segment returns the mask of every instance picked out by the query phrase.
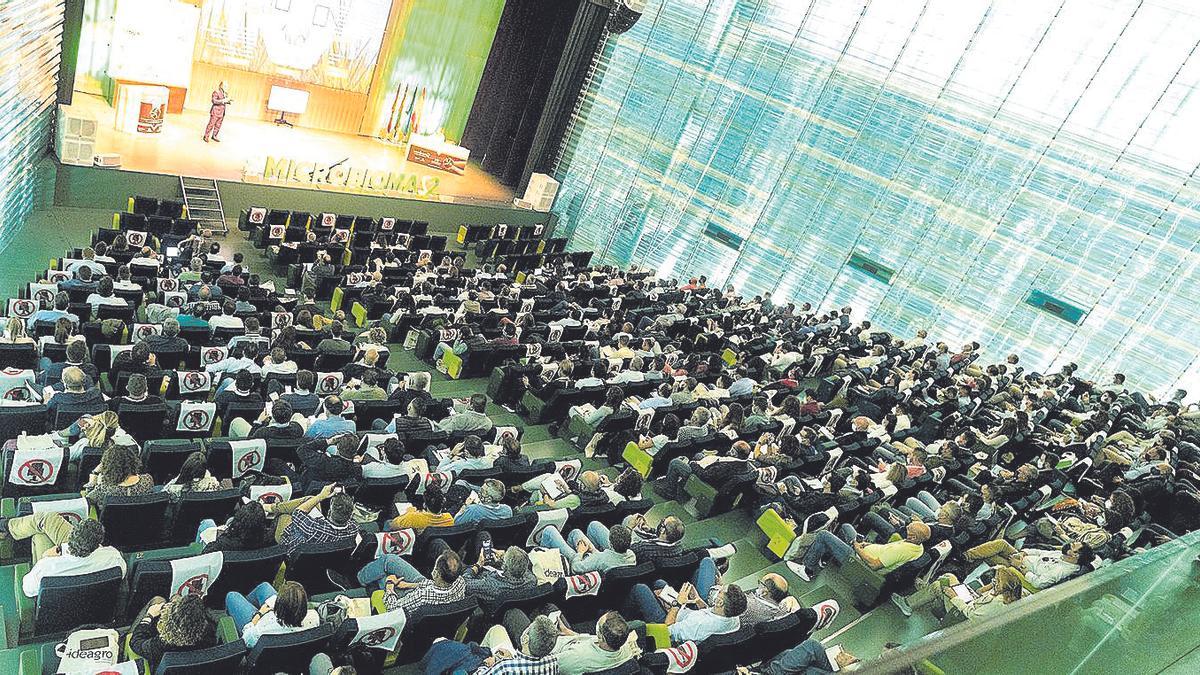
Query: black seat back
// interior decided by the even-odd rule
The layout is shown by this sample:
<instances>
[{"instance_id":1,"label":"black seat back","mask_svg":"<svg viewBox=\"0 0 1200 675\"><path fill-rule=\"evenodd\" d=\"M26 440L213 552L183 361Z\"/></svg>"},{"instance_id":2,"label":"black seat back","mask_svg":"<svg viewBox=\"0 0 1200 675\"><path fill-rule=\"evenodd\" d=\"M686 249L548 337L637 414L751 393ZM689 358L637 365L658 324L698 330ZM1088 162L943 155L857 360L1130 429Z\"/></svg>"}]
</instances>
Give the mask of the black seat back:
<instances>
[{"instance_id":1,"label":"black seat back","mask_svg":"<svg viewBox=\"0 0 1200 675\"><path fill-rule=\"evenodd\" d=\"M368 431L372 429L372 425L375 420L391 421L395 415L404 413L402 402L389 400L379 401L363 401L354 401L356 427L360 431Z\"/></svg>"},{"instance_id":2,"label":"black seat back","mask_svg":"<svg viewBox=\"0 0 1200 675\"><path fill-rule=\"evenodd\" d=\"M471 596L455 602L433 605L427 605L416 611L410 616L404 632L404 639L398 652L396 661L398 665L413 663L422 658L436 638L455 634L457 630L478 607L476 600Z\"/></svg>"},{"instance_id":3,"label":"black seat back","mask_svg":"<svg viewBox=\"0 0 1200 675\"><path fill-rule=\"evenodd\" d=\"M526 512L515 514L508 518L496 520L489 520L479 523L479 529L488 532L492 538L493 546L497 548L506 548L512 545L523 546L532 529L536 519L533 513Z\"/></svg>"},{"instance_id":4,"label":"black seat back","mask_svg":"<svg viewBox=\"0 0 1200 675\"><path fill-rule=\"evenodd\" d=\"M178 476L180 469L188 456L193 452L202 451L202 445L198 440L178 439L158 439L146 442L143 447L142 456L143 471L153 475L156 485L163 485Z\"/></svg>"},{"instance_id":5,"label":"black seat back","mask_svg":"<svg viewBox=\"0 0 1200 675\"><path fill-rule=\"evenodd\" d=\"M35 345L31 342L21 344L0 344L0 368L9 368L30 369L36 366L38 357Z\"/></svg>"},{"instance_id":6,"label":"black seat back","mask_svg":"<svg viewBox=\"0 0 1200 675\"><path fill-rule=\"evenodd\" d=\"M162 404L146 405L123 403L119 407L118 414L121 428L131 435L140 443L161 438L163 433L163 420L167 418L168 414L166 406Z\"/></svg>"},{"instance_id":7,"label":"black seat back","mask_svg":"<svg viewBox=\"0 0 1200 675\"><path fill-rule=\"evenodd\" d=\"M211 519L220 525L231 517L241 499L241 491L236 488L231 489L205 492L182 492L172 527L172 542L180 544L192 541L195 537L200 522L205 519Z\"/></svg>"},{"instance_id":8,"label":"black seat back","mask_svg":"<svg viewBox=\"0 0 1200 675\"><path fill-rule=\"evenodd\" d=\"M701 559L707 556L707 552L701 549L693 549L681 552L679 555L660 559L656 562L657 576L676 588L686 582L691 580Z\"/></svg>"},{"instance_id":9,"label":"black seat back","mask_svg":"<svg viewBox=\"0 0 1200 675\"><path fill-rule=\"evenodd\" d=\"M326 650L333 633L333 629L330 624L322 624L316 627L296 632L263 635L247 655L244 664L245 672L251 675L274 675L278 673L308 673L310 663L314 655Z\"/></svg>"},{"instance_id":10,"label":"black seat back","mask_svg":"<svg viewBox=\"0 0 1200 675\"><path fill-rule=\"evenodd\" d=\"M243 551L225 551L222 573L210 586L206 599L208 606L215 609L223 608L226 593L256 586L260 582L273 580L286 557L286 550L281 544L265 548Z\"/></svg>"},{"instance_id":11,"label":"black seat back","mask_svg":"<svg viewBox=\"0 0 1200 675\"><path fill-rule=\"evenodd\" d=\"M327 576L327 570L346 571L351 562L351 553L357 545L353 537L342 541L307 545L292 555L287 564L287 578L302 584L311 596L337 590Z\"/></svg>"},{"instance_id":12,"label":"black seat back","mask_svg":"<svg viewBox=\"0 0 1200 675\"><path fill-rule=\"evenodd\" d=\"M211 675L215 673L235 673L247 652L244 641L238 640L209 648L187 651L166 651L153 675Z\"/></svg>"},{"instance_id":13,"label":"black seat back","mask_svg":"<svg viewBox=\"0 0 1200 675\"><path fill-rule=\"evenodd\" d=\"M149 494L133 496L112 496L105 499L101 512L100 519L105 528L106 538L112 545L124 551L131 550L142 550L153 547L163 541L169 515L170 495L165 492L155 492Z\"/></svg>"},{"instance_id":14,"label":"black seat back","mask_svg":"<svg viewBox=\"0 0 1200 675\"><path fill-rule=\"evenodd\" d=\"M81 626L96 624L111 626L114 621L118 595L122 580L122 570L114 568L82 575L47 577L42 579L39 593L35 601L33 631L35 638L43 639L56 634L73 630Z\"/></svg>"}]
</instances>

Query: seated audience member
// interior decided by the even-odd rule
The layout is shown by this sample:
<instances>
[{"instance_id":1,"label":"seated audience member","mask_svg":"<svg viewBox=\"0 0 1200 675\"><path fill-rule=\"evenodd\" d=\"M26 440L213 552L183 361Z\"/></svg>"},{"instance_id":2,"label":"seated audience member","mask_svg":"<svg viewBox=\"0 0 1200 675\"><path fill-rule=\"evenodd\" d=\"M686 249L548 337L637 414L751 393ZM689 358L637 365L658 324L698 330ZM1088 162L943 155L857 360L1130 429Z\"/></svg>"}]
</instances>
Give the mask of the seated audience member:
<instances>
[{"instance_id":1,"label":"seated audience member","mask_svg":"<svg viewBox=\"0 0 1200 675\"><path fill-rule=\"evenodd\" d=\"M485 635L479 647L450 640L439 641L433 645L425 658L428 672L469 672L473 675L512 675L524 673L532 675L554 675L560 672L557 657L553 652L560 632L553 621L546 616L537 616L513 643L503 625L493 626Z\"/></svg>"},{"instance_id":2,"label":"seated audience member","mask_svg":"<svg viewBox=\"0 0 1200 675\"><path fill-rule=\"evenodd\" d=\"M54 392L46 402L49 419L53 422L58 411L69 408L77 408L95 404L105 405L103 395L96 386L90 384L83 370L77 367L72 366L63 370L62 385L62 391Z\"/></svg>"},{"instance_id":3,"label":"seated audience member","mask_svg":"<svg viewBox=\"0 0 1200 675\"><path fill-rule=\"evenodd\" d=\"M689 477L695 475L710 485L719 487L732 482L742 482L753 479L756 474L756 468L749 458L752 448L746 441L738 440L724 455L712 454L704 455L693 461L681 457L673 459L668 466L667 474L663 481L661 493L669 499L678 499Z\"/></svg>"},{"instance_id":4,"label":"seated audience member","mask_svg":"<svg viewBox=\"0 0 1200 675\"><path fill-rule=\"evenodd\" d=\"M482 484L478 492L478 501L466 503L454 517L454 523L459 524L507 519L513 515L512 507L502 502L506 492L504 484L500 481L495 479L487 479Z\"/></svg>"},{"instance_id":5,"label":"seated audience member","mask_svg":"<svg viewBox=\"0 0 1200 675\"><path fill-rule=\"evenodd\" d=\"M457 403L450 416L438 423L439 429L449 432L463 432L481 434L488 432L493 428L493 423L486 413L487 397L483 394L476 393L471 396L466 407L461 408Z\"/></svg>"},{"instance_id":6,"label":"seated audience member","mask_svg":"<svg viewBox=\"0 0 1200 675\"><path fill-rule=\"evenodd\" d=\"M405 510L387 522L386 526L388 530L412 529L418 533L428 528L447 527L455 525L455 519L453 515L445 511L445 494L439 489L431 487L426 489L424 496L424 505L420 509L410 504L404 506Z\"/></svg>"},{"instance_id":7,"label":"seated audience member","mask_svg":"<svg viewBox=\"0 0 1200 675\"><path fill-rule=\"evenodd\" d=\"M803 641L800 645L784 651L756 671L762 675L815 675L830 674L849 670L859 662L858 658L849 652L844 650L837 652L836 661L831 663L825 646L818 640L810 638Z\"/></svg>"},{"instance_id":8,"label":"seated audience member","mask_svg":"<svg viewBox=\"0 0 1200 675\"><path fill-rule=\"evenodd\" d=\"M271 524L261 503L257 501L251 501L238 506L229 520L222 525L218 525L211 519L202 520L198 529L197 540L206 542L201 553L208 553L216 551L241 551L256 550L273 545L275 541ZM205 532L211 529L217 534L205 536Z\"/></svg>"},{"instance_id":9,"label":"seated audience member","mask_svg":"<svg viewBox=\"0 0 1200 675\"><path fill-rule=\"evenodd\" d=\"M329 483L317 494L271 505L270 510L276 517L276 540L285 547L289 556L310 545L354 540L359 534L358 524L353 521L354 501L345 493L335 493L335 486ZM323 502L328 502L327 512L323 518L314 517L311 512Z\"/></svg>"},{"instance_id":10,"label":"seated audience member","mask_svg":"<svg viewBox=\"0 0 1200 675\"><path fill-rule=\"evenodd\" d=\"M264 409L253 425L241 418L237 418L230 423L229 436L240 438L263 439L297 439L304 436L305 430L295 414L292 407L287 401L281 397Z\"/></svg>"},{"instance_id":11,"label":"seated audience member","mask_svg":"<svg viewBox=\"0 0 1200 675\"><path fill-rule=\"evenodd\" d=\"M340 321L335 321L329 326L330 337L323 339L318 343L316 348L318 353L322 355L353 355L353 346L342 337L345 331L344 324Z\"/></svg>"},{"instance_id":12,"label":"seated audience member","mask_svg":"<svg viewBox=\"0 0 1200 675\"><path fill-rule=\"evenodd\" d=\"M74 367L78 368L84 372L89 387L93 384L99 382L99 372L97 368L89 359L86 341L80 335L69 339L66 343L66 361L53 363L46 359L42 358L41 372L38 380L41 385L52 387L61 383L63 373L67 368Z\"/></svg>"},{"instance_id":13,"label":"seated audience member","mask_svg":"<svg viewBox=\"0 0 1200 675\"><path fill-rule=\"evenodd\" d=\"M98 316L100 306L125 307L129 304L122 298L114 295L114 283L111 277L106 276L101 278L97 286L97 290L88 296L85 302L90 306L94 316Z\"/></svg>"},{"instance_id":14,"label":"seated audience member","mask_svg":"<svg viewBox=\"0 0 1200 675\"><path fill-rule=\"evenodd\" d=\"M463 564L457 553L447 548L435 558L430 578L427 578L397 554L385 554L365 566L358 572L357 579L360 585L373 589L381 587L384 592L384 604L387 610L403 609L410 614L423 607L451 603L465 598L466 580L463 576Z\"/></svg>"},{"instance_id":15,"label":"seated audience member","mask_svg":"<svg viewBox=\"0 0 1200 675\"><path fill-rule=\"evenodd\" d=\"M208 468L206 455L200 450L189 454L182 465L177 476L164 485L163 490L176 494L195 492L210 492L219 490L223 487L221 481L212 475Z\"/></svg>"},{"instance_id":16,"label":"seated audience member","mask_svg":"<svg viewBox=\"0 0 1200 675\"><path fill-rule=\"evenodd\" d=\"M401 374L399 378L400 385L389 395L388 400L399 401L406 411L412 401L419 398L427 401L433 399L428 390L430 382L428 373L419 372L415 373Z\"/></svg>"},{"instance_id":17,"label":"seated audience member","mask_svg":"<svg viewBox=\"0 0 1200 675\"><path fill-rule=\"evenodd\" d=\"M318 439L305 443L296 450L301 470L301 484L306 486L316 483L332 483L362 480L362 466L357 457L359 438L350 432L331 439L331 444L325 439ZM327 451L330 446L336 450L332 455Z\"/></svg>"},{"instance_id":18,"label":"seated audience member","mask_svg":"<svg viewBox=\"0 0 1200 675\"><path fill-rule=\"evenodd\" d=\"M360 379L352 379L347 383L342 392L342 399L347 400L355 400L382 401L387 399L387 392L379 386L376 371L372 370L366 370L361 373Z\"/></svg>"},{"instance_id":19,"label":"seated audience member","mask_svg":"<svg viewBox=\"0 0 1200 675\"><path fill-rule=\"evenodd\" d=\"M493 467L503 473L510 473L527 468L531 464L529 458L523 454L520 440L511 435L504 435L500 440L501 454L493 463Z\"/></svg>"},{"instance_id":20,"label":"seated audience member","mask_svg":"<svg viewBox=\"0 0 1200 675\"><path fill-rule=\"evenodd\" d=\"M407 414L403 415L398 415L384 427L381 420L376 420L375 427L394 433L402 437L410 434L431 432L434 428L434 423L424 415L426 408L426 399L416 398L408 405Z\"/></svg>"},{"instance_id":21,"label":"seated audience member","mask_svg":"<svg viewBox=\"0 0 1200 675\"><path fill-rule=\"evenodd\" d=\"M239 317L235 316L236 308L235 301L227 300L223 303L221 314L215 315L209 318L209 326L215 329L220 328L243 329L244 325L243 320Z\"/></svg>"},{"instance_id":22,"label":"seated audience member","mask_svg":"<svg viewBox=\"0 0 1200 675\"><path fill-rule=\"evenodd\" d=\"M684 533L683 521L674 516L666 516L654 528L650 528L644 514L635 514L628 517L623 524L632 532L630 549L639 563L677 556L683 551L682 544ZM611 548L611 530L597 521L593 521L587 526L586 538L595 550L607 550Z\"/></svg>"},{"instance_id":23,"label":"seated audience member","mask_svg":"<svg viewBox=\"0 0 1200 675\"><path fill-rule=\"evenodd\" d=\"M450 450L449 456L438 462L436 455L431 455L430 462L440 472L458 473L465 470L487 469L492 467L493 461L491 457L487 456L485 446L481 438L475 434L469 434L458 444Z\"/></svg>"},{"instance_id":24,"label":"seated audience member","mask_svg":"<svg viewBox=\"0 0 1200 675\"><path fill-rule=\"evenodd\" d=\"M632 531L623 525L618 524L609 529L607 547L599 548L581 531L577 529L570 532L566 540L556 526L550 526L543 529L539 537L542 547L555 548L562 552L568 563L572 574L582 574L594 571L602 573L617 567L630 566L637 564L636 554L630 548L632 541Z\"/></svg>"},{"instance_id":25,"label":"seated audience member","mask_svg":"<svg viewBox=\"0 0 1200 675\"><path fill-rule=\"evenodd\" d=\"M84 519L72 526L60 513L46 512L0 521L0 538L9 537L15 540L31 539L33 565L22 579L22 590L26 596L32 598L38 595L42 579L48 577L75 576L116 568L120 569L123 577L126 570L126 560L116 548L102 545L105 533L103 525L94 519Z\"/></svg>"},{"instance_id":26,"label":"seated audience member","mask_svg":"<svg viewBox=\"0 0 1200 675\"><path fill-rule=\"evenodd\" d=\"M571 418L580 418L587 424L594 427L616 411L620 406L625 397L623 391L620 387L611 387L606 390L604 403L588 413L574 405L569 412Z\"/></svg>"},{"instance_id":27,"label":"seated audience member","mask_svg":"<svg viewBox=\"0 0 1200 675\"><path fill-rule=\"evenodd\" d=\"M742 625L739 618L747 609L747 596L741 588L732 584L717 588L717 572L715 562L710 558L704 558L696 572L691 583L686 583L680 588L674 601L664 603L661 594L657 594L644 584L634 585L629 597L629 605L636 615L650 623L666 624L672 643L679 644L689 641L701 641L713 635L735 632ZM662 590L668 585L660 580L656 585L656 589ZM715 596L711 605L705 599L710 597L710 592L714 592Z\"/></svg>"},{"instance_id":28,"label":"seated audience member","mask_svg":"<svg viewBox=\"0 0 1200 675\"><path fill-rule=\"evenodd\" d=\"M179 322L173 318L168 318L162 322L162 334L151 334L142 339L152 353L173 352L186 352L190 349L190 345L184 338L180 337L181 328Z\"/></svg>"},{"instance_id":29,"label":"seated audience member","mask_svg":"<svg viewBox=\"0 0 1200 675\"><path fill-rule=\"evenodd\" d=\"M165 653L172 652L186 652L215 646L219 643L215 623L209 615L201 596L194 594L176 596L168 601L160 596L153 597L143 612L143 617L134 621L128 642L130 650L145 660L153 673Z\"/></svg>"},{"instance_id":30,"label":"seated audience member","mask_svg":"<svg viewBox=\"0 0 1200 675\"><path fill-rule=\"evenodd\" d=\"M233 379L233 384L217 393L214 399L219 416L227 420L228 407L233 403L254 405L263 405L263 399L256 384L255 377L250 372L243 370L236 373Z\"/></svg>"},{"instance_id":31,"label":"seated audience member","mask_svg":"<svg viewBox=\"0 0 1200 675\"><path fill-rule=\"evenodd\" d=\"M50 306L43 306L31 315L26 321L27 332L33 332L38 322L45 322L54 323L61 318L66 319L73 325L77 326L79 322L79 317L69 312L70 298L66 292L57 292Z\"/></svg>"},{"instance_id":32,"label":"seated audience member","mask_svg":"<svg viewBox=\"0 0 1200 675\"><path fill-rule=\"evenodd\" d=\"M149 474L141 473L142 465L139 451L136 446L113 443L104 450L99 465L92 473L82 492L87 501L98 509L103 510L105 501L109 496L131 496L148 494L154 490L154 478Z\"/></svg>"},{"instance_id":33,"label":"seated audience member","mask_svg":"<svg viewBox=\"0 0 1200 675\"><path fill-rule=\"evenodd\" d=\"M108 404L110 410L118 412L123 404L128 404L142 406L155 406L164 405L164 400L161 396L148 394L148 382L145 376L141 374L134 374L129 377L126 384L127 395L109 399Z\"/></svg>"},{"instance_id":34,"label":"seated audience member","mask_svg":"<svg viewBox=\"0 0 1200 675\"><path fill-rule=\"evenodd\" d=\"M262 582L247 595L232 591L226 594L225 607L247 647L252 648L263 635L292 633L318 626L320 622L318 614L308 607L308 596L303 586L296 581L284 581L278 592L269 582Z\"/></svg>"},{"instance_id":35,"label":"seated audience member","mask_svg":"<svg viewBox=\"0 0 1200 675\"><path fill-rule=\"evenodd\" d=\"M636 636L618 611L608 611L596 621L594 634L576 632L561 618L556 624L558 635L551 653L558 660L558 672L564 675L585 675L616 667L637 657L641 651L637 643ZM512 610L503 617L502 627L507 638L524 635L531 622L530 618L519 610Z\"/></svg>"},{"instance_id":36,"label":"seated audience member","mask_svg":"<svg viewBox=\"0 0 1200 675\"><path fill-rule=\"evenodd\" d=\"M357 429L355 422L344 417L345 405L341 398L335 395L330 395L325 398L322 407L324 412L311 421L304 435L306 438L327 439L339 434L354 433Z\"/></svg>"},{"instance_id":37,"label":"seated audience member","mask_svg":"<svg viewBox=\"0 0 1200 675\"><path fill-rule=\"evenodd\" d=\"M321 397L314 393L315 375L311 370L299 370L296 374L296 383L292 391L280 394L279 399L286 402L292 406L293 411L305 415L315 414L321 404Z\"/></svg>"},{"instance_id":38,"label":"seated audience member","mask_svg":"<svg viewBox=\"0 0 1200 675\"><path fill-rule=\"evenodd\" d=\"M911 616L913 609L931 608L935 616L942 617L952 609L956 609L969 619L986 618L1002 612L1007 606L1021 599L1026 593L1022 583L1022 575L1016 569L1006 566L996 567L992 582L980 587L978 591L972 592L969 600L959 596L953 588L960 582L953 574L945 574L929 583L918 582L916 591L907 597L893 593L891 599L905 616Z\"/></svg>"},{"instance_id":39,"label":"seated audience member","mask_svg":"<svg viewBox=\"0 0 1200 675\"><path fill-rule=\"evenodd\" d=\"M527 551L515 546L511 546L504 550L501 559L501 566L499 570L484 564L481 553L481 560L463 572L466 582L466 593L485 603L494 602L513 592L528 589L538 584Z\"/></svg>"},{"instance_id":40,"label":"seated audience member","mask_svg":"<svg viewBox=\"0 0 1200 675\"><path fill-rule=\"evenodd\" d=\"M868 568L886 573L920 557L924 552L924 544L930 537L930 528L922 522L912 522L906 527L906 538L882 544L868 544L858 539L858 535L850 524L843 524L838 536L826 530L817 533L816 538L805 554L801 565L789 561L789 567L805 581L811 581L811 572L817 570L828 557L842 565L851 555L856 555Z\"/></svg>"},{"instance_id":41,"label":"seated audience member","mask_svg":"<svg viewBox=\"0 0 1200 675\"><path fill-rule=\"evenodd\" d=\"M1011 567L1027 584L1040 590L1050 587L1078 573L1093 563L1096 555L1089 545L1083 542L1070 542L1063 544L1059 550L1044 550L1029 548L1019 551L1005 540L996 539L966 550L967 561L985 561L991 564Z\"/></svg>"}]
</instances>

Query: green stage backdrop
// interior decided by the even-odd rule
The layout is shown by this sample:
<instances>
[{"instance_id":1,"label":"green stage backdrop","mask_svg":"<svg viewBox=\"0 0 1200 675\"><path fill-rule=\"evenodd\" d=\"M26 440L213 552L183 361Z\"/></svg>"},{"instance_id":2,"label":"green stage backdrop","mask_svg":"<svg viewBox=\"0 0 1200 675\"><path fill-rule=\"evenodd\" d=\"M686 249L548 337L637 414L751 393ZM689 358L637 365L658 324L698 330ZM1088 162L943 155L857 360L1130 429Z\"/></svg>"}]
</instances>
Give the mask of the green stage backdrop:
<instances>
[{"instance_id":1,"label":"green stage backdrop","mask_svg":"<svg viewBox=\"0 0 1200 675\"><path fill-rule=\"evenodd\" d=\"M374 127L381 131L389 127L389 118L398 119L401 107L406 113L414 107L412 91L416 92L420 132L432 133L442 129L447 138L456 142L460 140L488 57L504 5L504 0L410 0L400 21L404 24L391 33L400 44L389 51L393 58L378 64L378 94L371 99L380 102L378 109L367 111L368 116L374 115ZM422 87L425 92L424 105L419 105ZM411 121L411 114L403 116ZM395 103L399 94L400 104Z\"/></svg>"}]
</instances>

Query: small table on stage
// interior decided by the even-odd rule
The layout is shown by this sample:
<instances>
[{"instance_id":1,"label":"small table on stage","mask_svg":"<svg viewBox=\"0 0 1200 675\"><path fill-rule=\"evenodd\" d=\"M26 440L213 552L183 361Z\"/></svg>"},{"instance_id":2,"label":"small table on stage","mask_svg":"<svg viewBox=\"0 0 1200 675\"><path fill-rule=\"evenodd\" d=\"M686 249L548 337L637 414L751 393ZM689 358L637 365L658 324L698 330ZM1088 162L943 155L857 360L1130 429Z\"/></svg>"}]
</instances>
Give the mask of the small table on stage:
<instances>
[{"instance_id":1,"label":"small table on stage","mask_svg":"<svg viewBox=\"0 0 1200 675\"><path fill-rule=\"evenodd\" d=\"M448 142L439 135L413 135L410 140L407 160L419 164L461 175L465 173L470 150Z\"/></svg>"}]
</instances>

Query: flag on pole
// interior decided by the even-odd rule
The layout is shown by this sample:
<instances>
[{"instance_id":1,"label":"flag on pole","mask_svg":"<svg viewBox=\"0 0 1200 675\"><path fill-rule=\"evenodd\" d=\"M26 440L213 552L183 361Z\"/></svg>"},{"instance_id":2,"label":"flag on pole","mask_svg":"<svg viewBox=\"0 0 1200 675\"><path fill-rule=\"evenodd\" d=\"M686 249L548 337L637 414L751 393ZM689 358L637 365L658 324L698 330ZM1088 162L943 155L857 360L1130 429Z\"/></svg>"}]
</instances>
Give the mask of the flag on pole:
<instances>
[{"instance_id":1,"label":"flag on pole","mask_svg":"<svg viewBox=\"0 0 1200 675\"><path fill-rule=\"evenodd\" d=\"M387 127L384 136L386 138L391 137L393 133L397 107L399 104L401 96L401 89L404 83L398 83L396 90L396 95L392 103L391 109L389 114Z\"/></svg>"},{"instance_id":2,"label":"flag on pole","mask_svg":"<svg viewBox=\"0 0 1200 675\"><path fill-rule=\"evenodd\" d=\"M405 82L403 90L398 99L398 105L396 109L393 113L394 118L392 122L391 129L389 136L390 140L395 142L401 134L401 128L404 116L404 112L407 101L410 95L411 87Z\"/></svg>"},{"instance_id":3,"label":"flag on pole","mask_svg":"<svg viewBox=\"0 0 1200 675\"><path fill-rule=\"evenodd\" d=\"M425 104L426 92L426 88L422 86L420 93L418 102L414 110L413 119L410 132L412 134L419 134L421 119L423 116L423 108Z\"/></svg>"}]
</instances>

